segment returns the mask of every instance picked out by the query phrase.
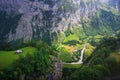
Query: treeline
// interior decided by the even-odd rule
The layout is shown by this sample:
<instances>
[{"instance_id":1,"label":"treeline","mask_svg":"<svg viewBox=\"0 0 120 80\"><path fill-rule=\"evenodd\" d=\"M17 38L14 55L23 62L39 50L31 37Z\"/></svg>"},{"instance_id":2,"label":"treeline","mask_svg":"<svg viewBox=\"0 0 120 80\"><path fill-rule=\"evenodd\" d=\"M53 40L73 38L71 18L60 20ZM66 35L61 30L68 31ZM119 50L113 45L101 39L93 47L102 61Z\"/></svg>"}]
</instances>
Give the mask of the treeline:
<instances>
[{"instance_id":1,"label":"treeline","mask_svg":"<svg viewBox=\"0 0 120 80\"><path fill-rule=\"evenodd\" d=\"M5 41L1 43L0 48L0 50L11 51L12 50L16 50L21 48L30 46L33 47L39 48L39 46L44 45L42 46L47 45L45 42L37 40L32 40L24 42L21 38L21 40L18 40L9 42Z\"/></svg>"}]
</instances>

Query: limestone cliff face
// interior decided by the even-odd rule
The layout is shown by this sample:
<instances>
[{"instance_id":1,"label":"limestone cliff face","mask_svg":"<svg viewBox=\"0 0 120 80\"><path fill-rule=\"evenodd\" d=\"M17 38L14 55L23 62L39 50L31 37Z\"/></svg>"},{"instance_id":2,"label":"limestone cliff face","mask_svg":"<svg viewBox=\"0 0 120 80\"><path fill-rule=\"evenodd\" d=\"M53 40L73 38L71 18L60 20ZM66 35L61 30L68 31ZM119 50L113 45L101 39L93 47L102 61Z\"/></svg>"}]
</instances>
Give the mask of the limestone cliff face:
<instances>
[{"instance_id":1,"label":"limestone cliff face","mask_svg":"<svg viewBox=\"0 0 120 80\"><path fill-rule=\"evenodd\" d=\"M113 7L120 11L120 0L108 0L108 2L109 6Z\"/></svg>"},{"instance_id":2,"label":"limestone cliff face","mask_svg":"<svg viewBox=\"0 0 120 80\"><path fill-rule=\"evenodd\" d=\"M0 0L0 11L6 11L8 16L9 16L14 13L15 14L20 14L22 15L19 21L18 20L18 25L16 25L15 32L13 33L10 29L7 35L4 35L8 41L16 40L19 39L23 38L25 40L35 39L39 39L43 40L47 42L52 40L52 35L60 31L61 32L65 31L68 26L72 28L77 25L81 25L82 21L83 18L87 20L94 15L99 8L100 2L97 0L90 0L86 1L82 0Z\"/></svg>"},{"instance_id":3,"label":"limestone cliff face","mask_svg":"<svg viewBox=\"0 0 120 80\"><path fill-rule=\"evenodd\" d=\"M0 42L2 42L2 40L13 41L13 40L22 39L25 41L32 39L35 39L42 40L49 43L53 40L53 36L58 33L60 32L64 32L69 26L71 29L77 26L81 27L82 29L83 25L81 24L85 23L89 23L89 22L94 15L96 15L101 9L101 0L0 0L0 14L2 17L3 15L3 12L7 12L4 15L5 17L2 19L0 19L1 23L0 24ZM109 2L110 7L114 7L120 10L120 8L119 3L120 5L120 0L108 0ZM14 16L17 15L18 15L18 17ZM102 25L104 22L103 20ZM8 23L10 24L5 24ZM101 22L100 20L99 22ZM93 23L95 23L94 21ZM103 0L102 1L103 3ZM2 15L1 14L2 12ZM11 21L13 22L10 22ZM9 30L6 30L7 29ZM7 33L4 33L5 32Z\"/></svg>"},{"instance_id":4,"label":"limestone cliff face","mask_svg":"<svg viewBox=\"0 0 120 80\"><path fill-rule=\"evenodd\" d=\"M120 0L118 0L118 7L120 13Z\"/></svg>"}]
</instances>

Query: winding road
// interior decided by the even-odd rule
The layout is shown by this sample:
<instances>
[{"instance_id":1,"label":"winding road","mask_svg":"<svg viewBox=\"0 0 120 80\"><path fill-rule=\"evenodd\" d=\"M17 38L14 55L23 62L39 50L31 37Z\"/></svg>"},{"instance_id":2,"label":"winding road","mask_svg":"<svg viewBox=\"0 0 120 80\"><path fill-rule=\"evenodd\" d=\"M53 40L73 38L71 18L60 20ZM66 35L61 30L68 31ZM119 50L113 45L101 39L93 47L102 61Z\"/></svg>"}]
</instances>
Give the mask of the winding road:
<instances>
[{"instance_id":1,"label":"winding road","mask_svg":"<svg viewBox=\"0 0 120 80\"><path fill-rule=\"evenodd\" d=\"M83 62L83 58L84 52L86 48L86 45L84 45L84 47L81 51L80 60L79 58L78 62L74 62L68 63L63 62L62 64L82 64Z\"/></svg>"}]
</instances>

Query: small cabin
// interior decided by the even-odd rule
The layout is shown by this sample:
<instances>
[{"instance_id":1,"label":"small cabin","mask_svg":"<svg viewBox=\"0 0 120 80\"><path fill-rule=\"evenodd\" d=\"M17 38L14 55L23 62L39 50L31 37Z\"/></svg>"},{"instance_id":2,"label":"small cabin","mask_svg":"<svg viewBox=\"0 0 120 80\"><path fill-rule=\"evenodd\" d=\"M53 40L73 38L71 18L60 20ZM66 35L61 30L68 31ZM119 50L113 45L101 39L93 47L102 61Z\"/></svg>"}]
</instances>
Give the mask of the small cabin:
<instances>
[{"instance_id":1,"label":"small cabin","mask_svg":"<svg viewBox=\"0 0 120 80\"><path fill-rule=\"evenodd\" d=\"M20 50L16 50L15 53L18 54L22 53L24 51Z\"/></svg>"}]
</instances>

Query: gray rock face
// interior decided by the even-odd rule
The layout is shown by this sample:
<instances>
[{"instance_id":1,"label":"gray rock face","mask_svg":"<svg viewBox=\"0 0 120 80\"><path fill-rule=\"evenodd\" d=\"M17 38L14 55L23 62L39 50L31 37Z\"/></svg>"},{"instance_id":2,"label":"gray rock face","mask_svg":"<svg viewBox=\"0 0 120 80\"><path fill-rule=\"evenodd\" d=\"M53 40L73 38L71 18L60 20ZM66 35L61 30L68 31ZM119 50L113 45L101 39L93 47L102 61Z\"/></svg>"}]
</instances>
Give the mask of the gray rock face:
<instances>
[{"instance_id":1,"label":"gray rock face","mask_svg":"<svg viewBox=\"0 0 120 80\"><path fill-rule=\"evenodd\" d=\"M120 13L120 0L118 0L118 9Z\"/></svg>"},{"instance_id":2,"label":"gray rock face","mask_svg":"<svg viewBox=\"0 0 120 80\"><path fill-rule=\"evenodd\" d=\"M6 40L7 39L9 41L15 40L23 38L25 42L26 41L32 39L38 39L43 40L46 42L50 42L52 39L52 35L53 37L54 33L60 32L64 32L69 26L71 29L76 26L81 26L82 22L82 20L89 21L89 20L100 8L100 4L99 0L90 0L86 1L82 0L0 0L0 12L2 11L6 11L7 15L12 16L10 15L17 14L22 14L22 15L19 21L17 27L16 25L15 33L12 32L12 30L9 30L8 34L3 36L7 36ZM120 0L109 0L110 5L116 7L120 12Z\"/></svg>"},{"instance_id":3,"label":"gray rock face","mask_svg":"<svg viewBox=\"0 0 120 80\"><path fill-rule=\"evenodd\" d=\"M16 33L11 33L13 32L9 31L8 38L7 37L8 41L10 41L15 40L23 38L25 41L28 40L32 39L32 38L36 39L40 39L46 41L46 42L52 40L52 37L53 33L57 33L58 31L62 32L66 30L68 26L72 28L77 25L81 25L82 21L83 18L87 20L89 20L89 18L97 12L95 11L99 9L99 1L89 0L91 1L86 2L83 0L0 0L0 11L6 11L8 15L15 14L22 14L22 16L19 21L16 29Z\"/></svg>"},{"instance_id":4,"label":"gray rock face","mask_svg":"<svg viewBox=\"0 0 120 80\"><path fill-rule=\"evenodd\" d=\"M120 13L120 0L108 0L109 6L116 8Z\"/></svg>"}]
</instances>

